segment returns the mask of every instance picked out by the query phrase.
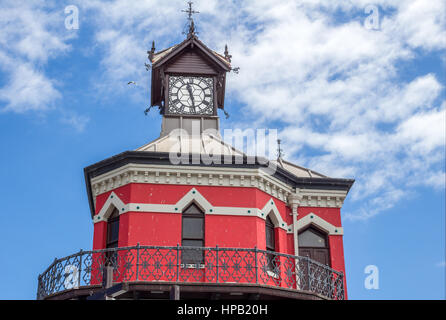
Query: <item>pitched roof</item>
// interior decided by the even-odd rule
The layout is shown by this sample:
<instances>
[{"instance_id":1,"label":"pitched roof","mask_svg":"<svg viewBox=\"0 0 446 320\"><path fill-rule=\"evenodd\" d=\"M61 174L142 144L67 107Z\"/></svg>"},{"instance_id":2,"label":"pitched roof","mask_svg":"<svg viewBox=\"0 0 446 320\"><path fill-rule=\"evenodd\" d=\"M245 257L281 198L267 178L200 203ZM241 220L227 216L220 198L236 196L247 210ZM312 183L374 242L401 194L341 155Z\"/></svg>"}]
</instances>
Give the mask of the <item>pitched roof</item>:
<instances>
[{"instance_id":1,"label":"pitched roof","mask_svg":"<svg viewBox=\"0 0 446 320\"><path fill-rule=\"evenodd\" d=\"M196 137L183 137L183 139L174 135L167 135L159 138L147 144L136 149L135 151L169 152L180 153L189 153L206 154L223 155L246 156L244 153L238 150L221 140L219 136L208 133L204 133Z\"/></svg>"},{"instance_id":2,"label":"pitched roof","mask_svg":"<svg viewBox=\"0 0 446 320\"><path fill-rule=\"evenodd\" d=\"M246 156L246 154L221 140L220 136L207 133L204 133L199 136L190 138L189 137L185 138L181 141L179 137L166 135L136 149L135 151L154 152L192 153L199 154L229 155L236 156ZM300 178L329 178L329 177L309 169L281 159L277 160L272 160L273 163L287 171L293 175Z\"/></svg>"},{"instance_id":3,"label":"pitched roof","mask_svg":"<svg viewBox=\"0 0 446 320\"><path fill-rule=\"evenodd\" d=\"M192 35L179 44L177 44L163 50L154 53L152 59L152 64L154 68L155 68L169 60L185 48L191 43L195 45L211 58L214 62L227 71L231 70L231 65L229 61L223 56L214 51L209 48L194 35Z\"/></svg>"}]
</instances>

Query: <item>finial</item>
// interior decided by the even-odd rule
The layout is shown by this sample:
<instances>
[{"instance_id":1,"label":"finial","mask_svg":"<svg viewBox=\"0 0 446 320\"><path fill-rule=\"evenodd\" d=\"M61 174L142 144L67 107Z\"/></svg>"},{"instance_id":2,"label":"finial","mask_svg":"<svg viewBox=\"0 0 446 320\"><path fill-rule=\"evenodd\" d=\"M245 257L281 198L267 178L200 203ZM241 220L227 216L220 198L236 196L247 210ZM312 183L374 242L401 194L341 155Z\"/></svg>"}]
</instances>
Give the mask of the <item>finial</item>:
<instances>
[{"instance_id":1,"label":"finial","mask_svg":"<svg viewBox=\"0 0 446 320\"><path fill-rule=\"evenodd\" d=\"M278 160L281 160L283 155L284 155L282 150L281 147L281 140L279 139L277 140L278 148L277 152L278 154Z\"/></svg>"},{"instance_id":2,"label":"finial","mask_svg":"<svg viewBox=\"0 0 446 320\"><path fill-rule=\"evenodd\" d=\"M195 14L199 13L199 11L194 11L192 8L193 1L189 1L188 4L189 8L187 10L183 10L181 11L187 13L189 22L188 33L188 37L189 37L195 34L195 27L194 22L192 17L194 13Z\"/></svg>"},{"instance_id":3,"label":"finial","mask_svg":"<svg viewBox=\"0 0 446 320\"><path fill-rule=\"evenodd\" d=\"M190 23L188 35L193 35L195 32L195 27L194 22L192 19Z\"/></svg>"},{"instance_id":4,"label":"finial","mask_svg":"<svg viewBox=\"0 0 446 320\"><path fill-rule=\"evenodd\" d=\"M229 60L227 61L231 62L232 55L229 55L228 47L226 43L225 48L225 52L224 52L226 60Z\"/></svg>"},{"instance_id":5,"label":"finial","mask_svg":"<svg viewBox=\"0 0 446 320\"><path fill-rule=\"evenodd\" d=\"M151 63L153 60L154 55L155 51L155 41L152 41L152 47L150 51L147 51L149 60L150 60Z\"/></svg>"}]
</instances>

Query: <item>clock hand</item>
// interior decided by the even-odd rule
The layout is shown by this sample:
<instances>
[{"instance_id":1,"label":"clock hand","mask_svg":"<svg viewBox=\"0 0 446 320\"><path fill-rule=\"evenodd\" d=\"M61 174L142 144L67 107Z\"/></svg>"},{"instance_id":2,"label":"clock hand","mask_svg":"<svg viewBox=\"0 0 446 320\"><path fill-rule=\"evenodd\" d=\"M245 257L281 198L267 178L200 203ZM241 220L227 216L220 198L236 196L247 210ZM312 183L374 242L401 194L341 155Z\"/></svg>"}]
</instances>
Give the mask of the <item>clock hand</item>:
<instances>
[{"instance_id":1,"label":"clock hand","mask_svg":"<svg viewBox=\"0 0 446 320\"><path fill-rule=\"evenodd\" d=\"M194 98L192 93L192 89L189 83L186 86L186 87L188 91L192 102L192 106L194 107L194 111L196 111L195 109Z\"/></svg>"}]
</instances>

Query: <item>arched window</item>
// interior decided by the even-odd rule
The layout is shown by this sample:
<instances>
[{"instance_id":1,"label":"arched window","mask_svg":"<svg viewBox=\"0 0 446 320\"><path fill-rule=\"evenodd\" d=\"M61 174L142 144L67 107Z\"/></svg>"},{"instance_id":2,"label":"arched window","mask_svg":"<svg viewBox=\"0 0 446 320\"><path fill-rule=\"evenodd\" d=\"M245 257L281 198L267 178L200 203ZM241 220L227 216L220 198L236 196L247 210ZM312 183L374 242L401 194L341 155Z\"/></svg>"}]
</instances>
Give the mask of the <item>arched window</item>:
<instances>
[{"instance_id":1,"label":"arched window","mask_svg":"<svg viewBox=\"0 0 446 320\"><path fill-rule=\"evenodd\" d=\"M266 250L269 251L276 251L275 240L275 227L272 221L269 216L266 217L265 224L265 230L266 246ZM275 255L276 254L268 253L267 256L267 269L270 270L274 270L276 266Z\"/></svg>"},{"instance_id":2,"label":"arched window","mask_svg":"<svg viewBox=\"0 0 446 320\"><path fill-rule=\"evenodd\" d=\"M299 233L298 237L299 251L299 256L307 256L311 259L325 265L330 265L329 256L329 252L327 234L319 230L313 226L311 226Z\"/></svg>"},{"instance_id":3,"label":"arched window","mask_svg":"<svg viewBox=\"0 0 446 320\"><path fill-rule=\"evenodd\" d=\"M182 216L182 246L185 247L191 246L196 247L204 247L204 213L198 206L193 203L183 211ZM198 264L204 262L204 256L202 250L193 250L195 249L185 250L183 248L183 264Z\"/></svg>"},{"instance_id":4,"label":"arched window","mask_svg":"<svg viewBox=\"0 0 446 320\"><path fill-rule=\"evenodd\" d=\"M274 225L272 221L268 215L265 221L265 225L266 245L266 250L271 251L275 251L275 236Z\"/></svg>"},{"instance_id":5,"label":"arched window","mask_svg":"<svg viewBox=\"0 0 446 320\"><path fill-rule=\"evenodd\" d=\"M107 233L106 248L117 248L118 246L119 234L119 213L118 209L115 208L110 216L107 221Z\"/></svg>"},{"instance_id":6,"label":"arched window","mask_svg":"<svg viewBox=\"0 0 446 320\"><path fill-rule=\"evenodd\" d=\"M119 210L115 208L107 220L107 229L106 244L106 248L109 249L118 248L119 236ZM117 251L113 250L110 250L105 252L105 265L111 268L115 268L117 263ZM103 271L104 272L103 277L103 281L107 281L107 273L108 271L106 267Z\"/></svg>"}]
</instances>

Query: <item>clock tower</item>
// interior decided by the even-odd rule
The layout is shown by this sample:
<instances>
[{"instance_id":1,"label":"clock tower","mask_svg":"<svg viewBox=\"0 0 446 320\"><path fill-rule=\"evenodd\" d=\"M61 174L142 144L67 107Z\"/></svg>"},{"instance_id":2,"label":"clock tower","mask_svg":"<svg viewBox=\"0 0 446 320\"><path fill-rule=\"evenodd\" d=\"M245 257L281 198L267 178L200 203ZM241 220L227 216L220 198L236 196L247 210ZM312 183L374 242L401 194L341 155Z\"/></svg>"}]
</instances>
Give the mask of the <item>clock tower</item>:
<instances>
[{"instance_id":1,"label":"clock tower","mask_svg":"<svg viewBox=\"0 0 446 320\"><path fill-rule=\"evenodd\" d=\"M329 177L282 159L281 149L276 160L247 155L224 141L219 132L219 108L224 112L226 74L231 71L238 72L238 68L232 68L227 46L223 55L211 50L198 39L192 17L193 10L189 1L189 22L184 42L157 52L154 43L149 53L152 72L150 109L157 106L163 119L160 137L134 150L125 151L84 168L85 179L91 219L94 228L92 250L78 252L55 260L38 277L37 298L46 300L71 299L206 299L267 299L331 299L342 300L347 298L341 215L341 207L355 180ZM181 154L181 161L176 161L177 154Z\"/></svg>"},{"instance_id":2,"label":"clock tower","mask_svg":"<svg viewBox=\"0 0 446 320\"><path fill-rule=\"evenodd\" d=\"M173 129L182 129L190 134L192 130L192 124L196 122L201 132L212 129L218 134L219 124L218 109L224 109L224 101L226 77L226 73L231 71L231 57L226 49L224 56L210 49L199 40L195 32L194 23L189 12L190 23L187 38L181 43L157 52L153 42L151 51L148 51L149 59L152 64L151 107L158 106L161 114L163 115L161 137L168 135Z\"/></svg>"}]
</instances>

